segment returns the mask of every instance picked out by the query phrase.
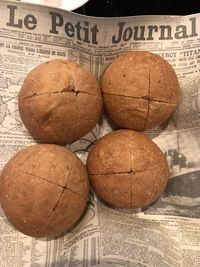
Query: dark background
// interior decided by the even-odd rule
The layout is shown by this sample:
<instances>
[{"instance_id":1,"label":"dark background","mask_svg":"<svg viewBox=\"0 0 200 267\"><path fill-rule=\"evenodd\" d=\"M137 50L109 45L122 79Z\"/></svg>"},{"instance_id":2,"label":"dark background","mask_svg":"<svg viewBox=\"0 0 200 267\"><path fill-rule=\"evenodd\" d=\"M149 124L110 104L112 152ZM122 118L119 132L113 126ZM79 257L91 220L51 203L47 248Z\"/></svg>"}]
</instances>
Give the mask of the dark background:
<instances>
[{"instance_id":1,"label":"dark background","mask_svg":"<svg viewBox=\"0 0 200 267\"><path fill-rule=\"evenodd\" d=\"M75 10L75 12L82 14L93 16L106 17L124 16L139 15L186 15L200 12L200 0L186 0L188 1L180 0L90 0L89 2L79 9Z\"/></svg>"}]
</instances>

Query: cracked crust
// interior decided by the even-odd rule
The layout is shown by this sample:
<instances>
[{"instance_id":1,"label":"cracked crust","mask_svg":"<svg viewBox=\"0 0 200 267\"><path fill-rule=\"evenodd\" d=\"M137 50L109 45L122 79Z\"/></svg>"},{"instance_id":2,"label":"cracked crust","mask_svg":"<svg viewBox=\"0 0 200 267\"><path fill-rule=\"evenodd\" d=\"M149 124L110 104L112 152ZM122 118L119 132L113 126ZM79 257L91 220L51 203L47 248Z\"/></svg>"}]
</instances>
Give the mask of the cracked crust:
<instances>
[{"instance_id":1,"label":"cracked crust","mask_svg":"<svg viewBox=\"0 0 200 267\"><path fill-rule=\"evenodd\" d=\"M101 84L105 108L110 118L118 125L123 128L142 130L156 126L168 119L175 109L177 105L179 96L179 83L175 72L169 63L159 56L149 52L143 51L133 51L121 55L114 60L108 67L105 72ZM164 104L159 106L161 111L160 117L157 116L157 111L154 112L151 106L156 104L153 102L159 102ZM144 105L138 105L139 100L145 100ZM135 106L137 106L137 113L135 110Z\"/></svg>"},{"instance_id":2,"label":"cracked crust","mask_svg":"<svg viewBox=\"0 0 200 267\"><path fill-rule=\"evenodd\" d=\"M90 181L99 198L114 207L121 208L134 208L143 207L151 203L159 197L163 191L169 179L169 168L165 157L159 147L143 134L134 131L126 130L119 130L106 135L98 140L91 149L87 161L87 165Z\"/></svg>"},{"instance_id":3,"label":"cracked crust","mask_svg":"<svg viewBox=\"0 0 200 267\"><path fill-rule=\"evenodd\" d=\"M60 200L57 204L56 209L52 212L48 218L48 223L44 224L42 228L40 230L38 234L39 235L47 236L50 232L55 234L60 233L61 228L66 230L66 223L68 224L69 228L75 224L80 217L84 210L86 206L87 200L79 197L78 195L70 191L68 191L64 190L62 196L61 194ZM77 219L77 214L79 214L79 216Z\"/></svg>"},{"instance_id":4,"label":"cracked crust","mask_svg":"<svg viewBox=\"0 0 200 267\"><path fill-rule=\"evenodd\" d=\"M137 98L128 97L105 94L104 95L104 102L106 110L113 121L115 121L117 115L117 123L120 127L125 128L129 128L131 124L135 129L142 130L144 129L146 121L148 110L148 100Z\"/></svg>"},{"instance_id":5,"label":"cracked crust","mask_svg":"<svg viewBox=\"0 0 200 267\"><path fill-rule=\"evenodd\" d=\"M82 137L94 128L100 117L102 106L102 101L100 89L96 78L89 72L80 67L77 63L69 60L52 60L52 61L42 64L37 67L30 72L24 82L19 94L19 99L18 103L20 115L23 122L29 131L33 136L46 142L62 144L70 143Z\"/></svg>"},{"instance_id":6,"label":"cracked crust","mask_svg":"<svg viewBox=\"0 0 200 267\"><path fill-rule=\"evenodd\" d=\"M38 237L43 237L52 235L56 235L70 228L79 218L83 212L87 202L89 189L87 172L85 167L79 159L75 155L64 148L56 145L35 145L22 150L15 155L6 165L1 176L0 183L0 199L2 207L9 221L20 231L28 235Z\"/></svg>"}]
</instances>

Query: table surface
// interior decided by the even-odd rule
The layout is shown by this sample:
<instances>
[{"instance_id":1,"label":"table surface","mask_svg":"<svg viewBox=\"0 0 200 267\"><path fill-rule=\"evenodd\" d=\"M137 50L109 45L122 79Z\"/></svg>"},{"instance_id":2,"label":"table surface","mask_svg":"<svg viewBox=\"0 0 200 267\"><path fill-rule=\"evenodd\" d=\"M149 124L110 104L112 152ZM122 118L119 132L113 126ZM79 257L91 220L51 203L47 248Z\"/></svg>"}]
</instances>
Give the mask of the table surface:
<instances>
[{"instance_id":1,"label":"table surface","mask_svg":"<svg viewBox=\"0 0 200 267\"><path fill-rule=\"evenodd\" d=\"M93 16L106 17L124 16L139 15L186 15L200 12L200 0L188 0L187 2L179 0L90 0L89 2L79 9L75 10L75 12L82 14Z\"/></svg>"}]
</instances>

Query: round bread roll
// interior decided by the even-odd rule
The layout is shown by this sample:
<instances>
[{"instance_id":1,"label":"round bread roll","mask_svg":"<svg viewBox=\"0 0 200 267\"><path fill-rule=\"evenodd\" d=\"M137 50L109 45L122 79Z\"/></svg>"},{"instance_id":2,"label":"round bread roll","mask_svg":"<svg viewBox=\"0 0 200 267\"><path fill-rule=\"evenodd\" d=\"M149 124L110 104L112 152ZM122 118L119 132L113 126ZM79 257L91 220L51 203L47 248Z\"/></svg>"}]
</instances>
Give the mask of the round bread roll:
<instances>
[{"instance_id":1,"label":"round bread roll","mask_svg":"<svg viewBox=\"0 0 200 267\"><path fill-rule=\"evenodd\" d=\"M60 146L49 144L35 145L24 149L17 153L6 165L0 178L0 201L5 214L7 218L14 227L23 233L35 237L44 237L56 235L68 229L75 224L82 214L86 206L89 188L87 171L85 167L78 157L66 149Z\"/></svg>"},{"instance_id":2,"label":"round bread roll","mask_svg":"<svg viewBox=\"0 0 200 267\"><path fill-rule=\"evenodd\" d=\"M98 197L105 202L116 208L141 208L147 206L158 198L162 193L169 179L169 168L165 157L157 145L153 143L150 139L141 133L129 130L119 130L106 135L98 140L91 149L88 157L87 164L88 172L91 184Z\"/></svg>"},{"instance_id":3,"label":"round bread roll","mask_svg":"<svg viewBox=\"0 0 200 267\"><path fill-rule=\"evenodd\" d=\"M82 137L94 128L100 117L102 106L102 99L99 85L95 77L89 72L76 63L70 60L53 60L40 65L31 71L26 78L19 94L19 103L18 101L20 115L24 124L33 136L47 142L61 144L69 143Z\"/></svg>"},{"instance_id":4,"label":"round bread roll","mask_svg":"<svg viewBox=\"0 0 200 267\"><path fill-rule=\"evenodd\" d=\"M116 58L108 67L103 75L102 84L102 88L104 104L109 117L120 127L129 129L142 130L156 126L162 123L169 118L177 106L179 94L179 83L175 72L169 63L159 56L149 52L132 51L124 54Z\"/></svg>"}]
</instances>

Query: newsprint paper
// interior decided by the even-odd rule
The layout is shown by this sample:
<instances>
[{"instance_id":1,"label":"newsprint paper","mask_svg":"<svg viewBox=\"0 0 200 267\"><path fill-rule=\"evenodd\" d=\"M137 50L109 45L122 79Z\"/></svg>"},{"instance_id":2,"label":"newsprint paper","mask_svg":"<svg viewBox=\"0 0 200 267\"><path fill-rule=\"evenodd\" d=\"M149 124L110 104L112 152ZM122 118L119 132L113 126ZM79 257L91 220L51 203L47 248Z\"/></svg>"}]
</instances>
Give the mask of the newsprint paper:
<instances>
[{"instance_id":1,"label":"newsprint paper","mask_svg":"<svg viewBox=\"0 0 200 267\"><path fill-rule=\"evenodd\" d=\"M107 267L121 266L134 267L200 267L200 261L200 85L200 13L186 16L146 16L111 18L98 18L84 16L57 9L13 2L0 1L0 156L1 170L11 156L24 147L35 143L21 122L17 107L17 96L24 79L29 71L39 64L52 59L73 59L94 74L100 80L102 74L110 62L120 54L130 50L148 50L160 55L164 58L174 67L179 78L181 89L181 100L177 109L172 117L164 124L152 130L146 132L159 146L166 155L171 171L171 178L167 187L161 198L153 204L141 210L114 210L100 203L91 191L88 203L88 208L80 223L68 232L54 238L40 239L31 238L16 231L7 221L1 209L0 212L0 267L92 267L96 266ZM93 131L80 140L68 146L74 152L85 162L89 148L94 141L101 136L113 130L112 126L107 122L105 114Z\"/></svg>"}]
</instances>

